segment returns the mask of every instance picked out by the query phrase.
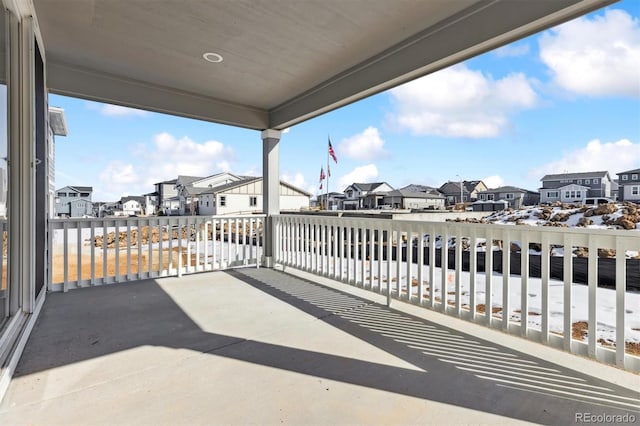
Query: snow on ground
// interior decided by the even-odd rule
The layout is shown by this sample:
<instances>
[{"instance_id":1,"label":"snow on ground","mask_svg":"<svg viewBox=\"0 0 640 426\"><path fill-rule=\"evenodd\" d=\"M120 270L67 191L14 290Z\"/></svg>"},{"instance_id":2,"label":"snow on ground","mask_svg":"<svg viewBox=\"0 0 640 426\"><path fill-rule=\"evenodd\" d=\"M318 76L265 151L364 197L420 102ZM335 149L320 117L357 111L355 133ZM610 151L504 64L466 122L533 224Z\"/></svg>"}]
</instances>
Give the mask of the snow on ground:
<instances>
[{"instance_id":1,"label":"snow on ground","mask_svg":"<svg viewBox=\"0 0 640 426\"><path fill-rule=\"evenodd\" d=\"M597 314L597 338L609 343L616 343L616 289L597 288L596 298ZM549 331L562 334L564 330L564 282L550 279L549 284ZM640 343L640 292L626 292L625 297L625 341L629 342ZM527 290L528 298L528 308L526 318L530 328L540 330L542 321L542 279L529 277ZM572 284L571 323L588 322L588 286L580 284ZM509 276L509 311L510 321L521 322L521 278L517 276ZM444 292L442 286L442 270L435 267L434 297L438 302L446 291L447 301L455 302L455 271L448 270ZM491 296L494 316L502 318L503 279L502 274L494 273L492 277ZM368 283L373 270L373 287L381 286L385 291L388 280L386 262L383 262L383 272L380 279L378 275L378 261L367 261L365 265L365 282ZM468 309L470 301L470 272L461 272L461 307ZM476 305L484 305L486 301L485 273L478 272L476 276ZM392 291L398 288L397 265L394 260L391 267L391 279ZM400 281L402 284L401 291L406 293L407 263L402 261ZM424 266L423 275L423 290L425 295L429 295L428 266ZM355 270L361 280L361 265L352 260L351 267L352 278ZM411 281L417 284L418 265L411 265ZM418 295L419 288L415 285L411 287L411 295ZM329 265L329 275L333 276L333 265ZM346 261L342 269L345 277L347 272Z\"/></svg>"},{"instance_id":2,"label":"snow on ground","mask_svg":"<svg viewBox=\"0 0 640 426\"><path fill-rule=\"evenodd\" d=\"M588 229L624 229L622 225L615 223L622 217L631 218L636 225L633 230L640 231L640 220L639 213L640 207L632 203L615 203L591 207L573 204L558 204L550 206L542 206L528 207L517 210L511 209L496 212L483 219L483 222L496 224L511 225L519 224L531 226L550 226L565 225L569 227L582 227ZM579 223L582 219L583 224Z\"/></svg>"}]
</instances>

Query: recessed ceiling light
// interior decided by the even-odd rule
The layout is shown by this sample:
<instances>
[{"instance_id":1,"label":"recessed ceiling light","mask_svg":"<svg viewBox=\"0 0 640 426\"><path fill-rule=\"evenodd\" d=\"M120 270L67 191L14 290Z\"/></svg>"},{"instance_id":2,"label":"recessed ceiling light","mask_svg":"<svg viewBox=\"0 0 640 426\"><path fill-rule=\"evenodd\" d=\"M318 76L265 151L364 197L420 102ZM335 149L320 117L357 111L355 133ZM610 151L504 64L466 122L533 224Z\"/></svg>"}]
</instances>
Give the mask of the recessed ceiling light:
<instances>
[{"instance_id":1,"label":"recessed ceiling light","mask_svg":"<svg viewBox=\"0 0 640 426\"><path fill-rule=\"evenodd\" d=\"M213 63L219 63L223 61L223 57L219 54L211 52L208 52L203 54L203 58L207 61Z\"/></svg>"}]
</instances>

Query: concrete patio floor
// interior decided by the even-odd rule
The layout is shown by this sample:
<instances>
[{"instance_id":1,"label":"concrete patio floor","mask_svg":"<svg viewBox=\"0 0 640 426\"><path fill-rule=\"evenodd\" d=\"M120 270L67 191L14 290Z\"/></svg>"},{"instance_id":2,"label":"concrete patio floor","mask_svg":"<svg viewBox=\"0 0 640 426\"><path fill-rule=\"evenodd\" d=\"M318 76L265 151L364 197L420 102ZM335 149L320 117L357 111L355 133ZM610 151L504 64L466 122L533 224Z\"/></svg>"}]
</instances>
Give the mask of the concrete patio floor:
<instances>
[{"instance_id":1,"label":"concrete patio floor","mask_svg":"<svg viewBox=\"0 0 640 426\"><path fill-rule=\"evenodd\" d=\"M49 294L0 410L0 425L69 425L292 424L303 425L366 424L513 424L517 423L568 424L576 422L576 413L615 415L629 414L640 420L640 376L397 301L387 309L383 297L320 278L262 268L208 273L92 288Z\"/></svg>"}]
</instances>

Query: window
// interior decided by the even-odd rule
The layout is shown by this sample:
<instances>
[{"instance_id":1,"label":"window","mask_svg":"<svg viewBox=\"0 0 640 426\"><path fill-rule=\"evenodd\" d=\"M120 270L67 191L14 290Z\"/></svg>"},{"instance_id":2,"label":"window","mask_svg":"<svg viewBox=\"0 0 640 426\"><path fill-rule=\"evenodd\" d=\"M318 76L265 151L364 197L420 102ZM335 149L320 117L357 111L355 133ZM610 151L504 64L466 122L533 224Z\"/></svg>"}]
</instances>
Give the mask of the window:
<instances>
[{"instance_id":1,"label":"window","mask_svg":"<svg viewBox=\"0 0 640 426\"><path fill-rule=\"evenodd\" d=\"M571 196L570 191L565 191L565 198L570 198Z\"/></svg>"},{"instance_id":2,"label":"window","mask_svg":"<svg viewBox=\"0 0 640 426\"><path fill-rule=\"evenodd\" d=\"M623 181L627 181L628 179L628 175L622 175L621 180Z\"/></svg>"},{"instance_id":3,"label":"window","mask_svg":"<svg viewBox=\"0 0 640 426\"><path fill-rule=\"evenodd\" d=\"M68 193L68 196L71 197L77 197L78 194L76 193Z\"/></svg>"},{"instance_id":4,"label":"window","mask_svg":"<svg viewBox=\"0 0 640 426\"><path fill-rule=\"evenodd\" d=\"M636 180L638 180L638 174L632 174L631 177L631 179L635 181Z\"/></svg>"},{"instance_id":5,"label":"window","mask_svg":"<svg viewBox=\"0 0 640 426\"><path fill-rule=\"evenodd\" d=\"M257 197L253 196L249 198L249 203L251 207L253 207L257 206Z\"/></svg>"},{"instance_id":6,"label":"window","mask_svg":"<svg viewBox=\"0 0 640 426\"><path fill-rule=\"evenodd\" d=\"M80 196L86 198L90 196L90 193L88 193L84 192L86 193L81 193Z\"/></svg>"},{"instance_id":7,"label":"window","mask_svg":"<svg viewBox=\"0 0 640 426\"><path fill-rule=\"evenodd\" d=\"M206 203L206 207L209 207L209 202L207 199Z\"/></svg>"},{"instance_id":8,"label":"window","mask_svg":"<svg viewBox=\"0 0 640 426\"><path fill-rule=\"evenodd\" d=\"M487 200L492 201L494 200L494 196L496 195L493 194L487 194Z\"/></svg>"},{"instance_id":9,"label":"window","mask_svg":"<svg viewBox=\"0 0 640 426\"><path fill-rule=\"evenodd\" d=\"M582 191L576 191L576 198L580 198L582 197L581 192Z\"/></svg>"},{"instance_id":10,"label":"window","mask_svg":"<svg viewBox=\"0 0 640 426\"><path fill-rule=\"evenodd\" d=\"M640 186L632 186L631 189L631 194L634 195L640 195Z\"/></svg>"},{"instance_id":11,"label":"window","mask_svg":"<svg viewBox=\"0 0 640 426\"><path fill-rule=\"evenodd\" d=\"M578 179L577 182L577 184L582 184L582 179Z\"/></svg>"},{"instance_id":12,"label":"window","mask_svg":"<svg viewBox=\"0 0 640 426\"><path fill-rule=\"evenodd\" d=\"M599 182L600 181L596 178L593 179L593 184L598 184Z\"/></svg>"},{"instance_id":13,"label":"window","mask_svg":"<svg viewBox=\"0 0 640 426\"><path fill-rule=\"evenodd\" d=\"M66 197L67 195L67 193L65 192L60 192L56 195L58 195L58 197Z\"/></svg>"},{"instance_id":14,"label":"window","mask_svg":"<svg viewBox=\"0 0 640 426\"><path fill-rule=\"evenodd\" d=\"M506 199L509 200L513 200L514 198L514 194L512 193L506 193L505 196Z\"/></svg>"},{"instance_id":15,"label":"window","mask_svg":"<svg viewBox=\"0 0 640 426\"><path fill-rule=\"evenodd\" d=\"M547 193L547 197L550 198L558 198L559 196L559 192L557 191L548 191Z\"/></svg>"},{"instance_id":16,"label":"window","mask_svg":"<svg viewBox=\"0 0 640 426\"><path fill-rule=\"evenodd\" d=\"M590 179L585 179L584 182L586 184L590 184L591 183Z\"/></svg>"},{"instance_id":17,"label":"window","mask_svg":"<svg viewBox=\"0 0 640 426\"><path fill-rule=\"evenodd\" d=\"M223 207L221 206L226 206L226 196L221 196L220 199L220 206Z\"/></svg>"}]
</instances>

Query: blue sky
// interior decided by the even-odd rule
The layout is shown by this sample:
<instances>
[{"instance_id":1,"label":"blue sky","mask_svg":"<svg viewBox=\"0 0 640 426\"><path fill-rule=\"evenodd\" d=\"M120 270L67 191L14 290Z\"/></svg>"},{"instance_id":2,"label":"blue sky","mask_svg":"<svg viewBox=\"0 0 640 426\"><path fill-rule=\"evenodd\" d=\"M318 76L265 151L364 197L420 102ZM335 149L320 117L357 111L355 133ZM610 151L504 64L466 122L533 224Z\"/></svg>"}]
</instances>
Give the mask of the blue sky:
<instances>
[{"instance_id":1,"label":"blue sky","mask_svg":"<svg viewBox=\"0 0 640 426\"><path fill-rule=\"evenodd\" d=\"M571 22L292 127L283 134L280 145L281 178L316 195L321 166L326 168L327 136L331 138L339 163L331 165L330 191L342 191L349 183L385 181L397 188L412 183L439 186L448 180L484 180L492 188L503 184L538 189L543 174L607 169L612 174L640 166L640 0L626 0ZM222 171L260 176L262 147L260 132L52 95L49 104L64 108L70 135L56 139L56 186L79 185L94 186L94 200L115 200L124 195L137 195L153 191L153 182L175 178L179 174L206 176Z\"/></svg>"}]
</instances>

